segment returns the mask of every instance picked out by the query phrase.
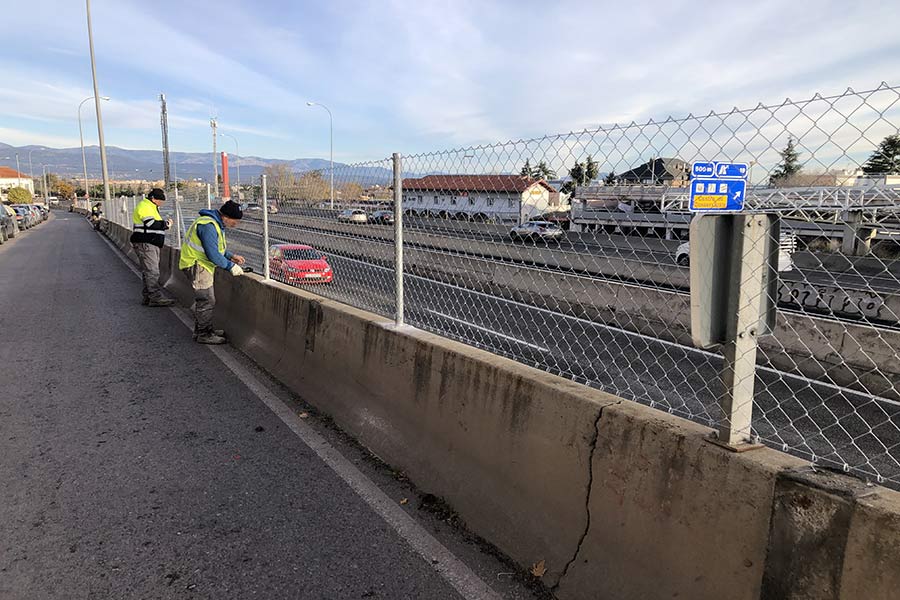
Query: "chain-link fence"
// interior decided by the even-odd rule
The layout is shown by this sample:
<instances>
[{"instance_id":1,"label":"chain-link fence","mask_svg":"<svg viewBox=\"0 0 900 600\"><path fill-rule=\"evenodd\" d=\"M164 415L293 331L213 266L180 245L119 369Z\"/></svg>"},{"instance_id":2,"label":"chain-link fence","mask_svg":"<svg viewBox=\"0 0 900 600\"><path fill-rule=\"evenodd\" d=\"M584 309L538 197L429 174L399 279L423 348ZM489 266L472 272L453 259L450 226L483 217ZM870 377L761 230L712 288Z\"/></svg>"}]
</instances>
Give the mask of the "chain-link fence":
<instances>
[{"instance_id":1,"label":"chain-link fence","mask_svg":"<svg viewBox=\"0 0 900 600\"><path fill-rule=\"evenodd\" d=\"M900 485L900 224L900 89L883 84L876 89L718 113L612 126L542 138L406 156L397 172L390 159L335 167L333 190L328 171L273 174L246 195L246 216L238 230L228 232L229 245L262 273L268 264L271 277L389 317L401 312L405 322L725 431L737 429L752 440L895 486ZM751 221L742 242L705 253L690 249L692 162L733 161L748 164L745 213L773 215L779 228L757 231ZM728 310L734 343L699 348L691 336L691 256L699 265L727 264L742 293ZM741 319L768 299L776 308L771 334ZM752 261L767 251L779 258L770 270ZM402 178L402 203L395 207L393 177ZM188 225L197 211L182 204L182 228ZM402 283L396 280L399 251L402 255Z\"/></svg>"}]
</instances>

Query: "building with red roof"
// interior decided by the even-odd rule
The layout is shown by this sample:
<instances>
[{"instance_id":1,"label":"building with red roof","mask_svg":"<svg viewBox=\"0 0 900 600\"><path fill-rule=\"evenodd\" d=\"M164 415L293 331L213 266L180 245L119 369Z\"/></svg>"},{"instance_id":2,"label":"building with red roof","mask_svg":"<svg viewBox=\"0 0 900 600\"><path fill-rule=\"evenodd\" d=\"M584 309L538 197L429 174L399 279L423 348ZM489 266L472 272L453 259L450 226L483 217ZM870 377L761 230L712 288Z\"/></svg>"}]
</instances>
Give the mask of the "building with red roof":
<instances>
[{"instance_id":1,"label":"building with red roof","mask_svg":"<svg viewBox=\"0 0 900 600\"><path fill-rule=\"evenodd\" d=\"M33 195L34 193L34 185L30 176L19 172L12 168L0 166L0 198L5 200L9 189L15 187L22 187L26 189Z\"/></svg>"},{"instance_id":2,"label":"building with red roof","mask_svg":"<svg viewBox=\"0 0 900 600\"><path fill-rule=\"evenodd\" d=\"M406 214L421 216L431 216L463 220L511 222L524 222L549 213L569 211L568 197L559 193L544 180L514 175L429 175L424 177L405 179L403 183L403 207Z\"/></svg>"}]
</instances>

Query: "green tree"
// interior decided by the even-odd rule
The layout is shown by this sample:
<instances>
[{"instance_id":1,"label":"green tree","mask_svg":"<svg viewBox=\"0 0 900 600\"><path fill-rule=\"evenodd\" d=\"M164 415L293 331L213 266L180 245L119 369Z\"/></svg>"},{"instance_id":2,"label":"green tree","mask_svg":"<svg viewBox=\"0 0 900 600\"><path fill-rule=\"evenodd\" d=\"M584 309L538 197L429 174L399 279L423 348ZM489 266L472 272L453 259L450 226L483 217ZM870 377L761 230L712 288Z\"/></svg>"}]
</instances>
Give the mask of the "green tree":
<instances>
[{"instance_id":1,"label":"green tree","mask_svg":"<svg viewBox=\"0 0 900 600\"><path fill-rule=\"evenodd\" d=\"M574 196L577 186L587 186L591 181L597 177L598 171L598 164L589 156L585 162L576 162L574 166L569 169L569 180L561 187L561 192Z\"/></svg>"},{"instance_id":2,"label":"green tree","mask_svg":"<svg viewBox=\"0 0 900 600\"><path fill-rule=\"evenodd\" d=\"M586 180L582 185L587 185L592 181L597 178L599 171L597 162L595 161L589 156L587 159L585 166L585 176Z\"/></svg>"},{"instance_id":3,"label":"green tree","mask_svg":"<svg viewBox=\"0 0 900 600\"><path fill-rule=\"evenodd\" d=\"M520 176L530 178L534 178L534 170L530 163L530 159L526 159L525 163L520 171Z\"/></svg>"},{"instance_id":4,"label":"green tree","mask_svg":"<svg viewBox=\"0 0 900 600\"><path fill-rule=\"evenodd\" d=\"M557 175L555 171L548 166L546 162L541 160L531 173L534 178L548 180L555 179Z\"/></svg>"},{"instance_id":5,"label":"green tree","mask_svg":"<svg viewBox=\"0 0 900 600\"><path fill-rule=\"evenodd\" d=\"M863 173L871 174L900 175L900 134L894 134L884 138L877 148L862 167Z\"/></svg>"},{"instance_id":6,"label":"green tree","mask_svg":"<svg viewBox=\"0 0 900 600\"><path fill-rule=\"evenodd\" d=\"M8 190L8 199L11 204L27 204L32 202L32 194L28 189L21 187L13 187Z\"/></svg>"},{"instance_id":7,"label":"green tree","mask_svg":"<svg viewBox=\"0 0 900 600\"><path fill-rule=\"evenodd\" d=\"M796 143L790 135L785 149L780 152L781 161L770 175L770 185L776 185L779 183L787 183L790 178L800 173L801 167L799 160L799 153L796 148Z\"/></svg>"}]
</instances>

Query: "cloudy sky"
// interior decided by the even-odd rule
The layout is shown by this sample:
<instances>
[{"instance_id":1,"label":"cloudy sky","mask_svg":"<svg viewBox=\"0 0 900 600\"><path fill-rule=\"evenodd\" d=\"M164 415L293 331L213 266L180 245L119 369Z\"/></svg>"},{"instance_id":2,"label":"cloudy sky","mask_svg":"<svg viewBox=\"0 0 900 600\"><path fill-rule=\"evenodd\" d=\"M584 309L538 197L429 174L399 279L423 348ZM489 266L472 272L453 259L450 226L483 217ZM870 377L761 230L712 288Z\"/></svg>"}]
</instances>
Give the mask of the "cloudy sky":
<instances>
[{"instance_id":1,"label":"cloudy sky","mask_svg":"<svg viewBox=\"0 0 900 600\"><path fill-rule=\"evenodd\" d=\"M619 122L728 109L840 91L849 87L871 89L883 81L900 85L900 2L757 1L744 3L493 0L331 0L325 3L302 0L93 0L92 10L100 92L113 98L103 108L107 144L130 148L159 149L158 94L164 91L169 101L171 146L177 151L209 151L209 116L217 115L221 130L239 138L242 154L281 158L328 156L328 116L321 108L305 106L308 99L328 104L334 114L335 159L344 162L381 158L395 151L408 153L537 136ZM78 146L77 105L93 94L83 0L34 0L6 4L4 33L5 83L0 90L0 141L14 145ZM97 143L92 103L84 104L86 142ZM234 151L233 142L225 137L223 149Z\"/></svg>"}]
</instances>

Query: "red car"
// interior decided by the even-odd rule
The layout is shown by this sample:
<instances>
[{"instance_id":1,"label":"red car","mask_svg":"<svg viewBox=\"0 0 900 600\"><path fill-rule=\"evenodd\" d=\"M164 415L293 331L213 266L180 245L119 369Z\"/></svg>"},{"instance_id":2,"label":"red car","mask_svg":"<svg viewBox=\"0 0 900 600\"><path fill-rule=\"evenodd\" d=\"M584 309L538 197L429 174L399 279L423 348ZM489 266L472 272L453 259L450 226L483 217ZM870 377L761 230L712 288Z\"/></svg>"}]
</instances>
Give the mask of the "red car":
<instances>
[{"instance_id":1,"label":"red car","mask_svg":"<svg viewBox=\"0 0 900 600\"><path fill-rule=\"evenodd\" d=\"M270 247L269 258L270 274L273 279L287 283L330 283L333 279L333 272L323 253L307 245L289 244L280 244Z\"/></svg>"}]
</instances>

